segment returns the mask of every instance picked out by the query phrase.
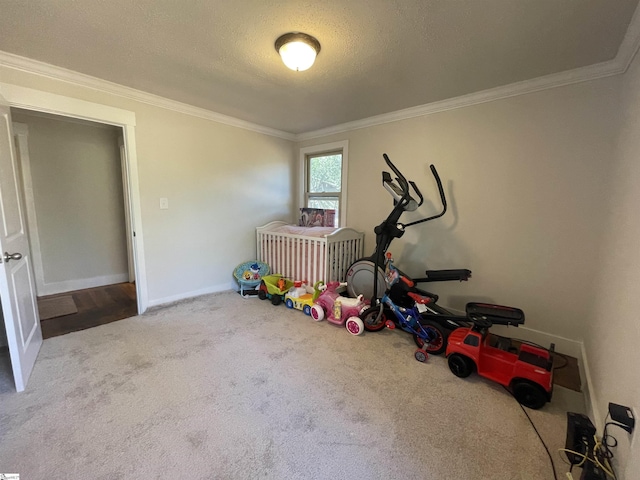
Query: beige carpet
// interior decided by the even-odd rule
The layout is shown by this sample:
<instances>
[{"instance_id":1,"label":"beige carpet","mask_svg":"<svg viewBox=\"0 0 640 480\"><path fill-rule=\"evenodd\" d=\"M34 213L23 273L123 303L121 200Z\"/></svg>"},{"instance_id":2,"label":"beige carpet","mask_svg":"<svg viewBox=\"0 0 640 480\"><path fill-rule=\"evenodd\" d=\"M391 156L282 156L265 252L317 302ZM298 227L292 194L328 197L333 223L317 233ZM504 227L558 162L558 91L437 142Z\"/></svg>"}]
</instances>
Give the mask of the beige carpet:
<instances>
[{"instance_id":1,"label":"beige carpet","mask_svg":"<svg viewBox=\"0 0 640 480\"><path fill-rule=\"evenodd\" d=\"M71 295L64 295L66 296L51 297L39 299L37 300L40 320L45 320L58 317L77 313L78 311L74 301Z\"/></svg>"},{"instance_id":2,"label":"beige carpet","mask_svg":"<svg viewBox=\"0 0 640 480\"><path fill-rule=\"evenodd\" d=\"M238 294L229 292L186 301L137 317L46 340L26 391L17 395L6 375L0 379L0 471L20 473L24 479L145 479L168 478L209 479L499 479L544 480L554 478L547 455L518 404L503 389L474 375L465 381L452 375L443 357L431 357L425 365L413 359L413 339L405 332L387 330L352 338L344 329L324 322L316 323L300 312L255 299L243 300ZM584 411L581 394L557 386L554 400L540 411L528 411L553 454L559 474L567 470L556 450L564 444L567 410Z\"/></svg>"}]
</instances>

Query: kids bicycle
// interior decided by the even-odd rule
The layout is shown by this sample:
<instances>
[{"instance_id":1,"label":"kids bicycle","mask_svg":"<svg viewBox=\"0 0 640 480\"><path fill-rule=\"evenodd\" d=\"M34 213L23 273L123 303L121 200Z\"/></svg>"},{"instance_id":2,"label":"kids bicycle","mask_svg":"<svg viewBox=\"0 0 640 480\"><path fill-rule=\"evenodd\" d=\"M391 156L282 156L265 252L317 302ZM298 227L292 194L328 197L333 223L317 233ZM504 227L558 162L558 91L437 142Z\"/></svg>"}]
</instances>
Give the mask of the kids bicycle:
<instances>
[{"instance_id":1,"label":"kids bicycle","mask_svg":"<svg viewBox=\"0 0 640 480\"><path fill-rule=\"evenodd\" d=\"M384 313L385 310L392 312L396 319L401 329L413 335L415 343L420 346L414 353L414 357L421 362L425 362L428 357L427 351L432 341L437 340L441 336L432 325L423 325L420 321L421 307L433 302L434 298L425 293L413 288L413 282L401 273L393 264L393 260L390 253L386 254L385 276L386 290L379 303L364 310L360 316L366 330L376 331L385 327L393 329L397 326L392 320L387 320Z\"/></svg>"}]
</instances>

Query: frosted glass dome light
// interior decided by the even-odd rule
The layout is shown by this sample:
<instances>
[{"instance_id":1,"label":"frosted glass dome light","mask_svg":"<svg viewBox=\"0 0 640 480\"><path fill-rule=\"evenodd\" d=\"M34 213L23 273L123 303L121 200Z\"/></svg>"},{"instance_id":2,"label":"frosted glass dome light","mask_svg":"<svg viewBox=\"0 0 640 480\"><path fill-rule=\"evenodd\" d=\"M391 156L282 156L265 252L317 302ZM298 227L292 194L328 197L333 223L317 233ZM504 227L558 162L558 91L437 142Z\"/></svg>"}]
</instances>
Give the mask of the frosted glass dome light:
<instances>
[{"instance_id":1,"label":"frosted glass dome light","mask_svg":"<svg viewBox=\"0 0 640 480\"><path fill-rule=\"evenodd\" d=\"M314 63L316 57L320 50L320 45L317 39L309 35L302 33L294 32L283 35L276 40L275 45L276 50L280 54L284 64L293 71L304 71L311 67Z\"/></svg>"}]
</instances>

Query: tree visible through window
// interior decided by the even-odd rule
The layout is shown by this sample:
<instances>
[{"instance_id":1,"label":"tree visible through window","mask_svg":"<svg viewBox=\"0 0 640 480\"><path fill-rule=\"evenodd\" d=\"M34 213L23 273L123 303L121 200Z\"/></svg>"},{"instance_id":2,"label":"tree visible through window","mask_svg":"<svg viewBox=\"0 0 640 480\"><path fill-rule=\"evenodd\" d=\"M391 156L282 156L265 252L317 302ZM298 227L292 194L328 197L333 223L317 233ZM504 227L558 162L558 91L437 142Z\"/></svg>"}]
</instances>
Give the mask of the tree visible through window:
<instances>
[{"instance_id":1,"label":"tree visible through window","mask_svg":"<svg viewBox=\"0 0 640 480\"><path fill-rule=\"evenodd\" d=\"M306 198L306 206L310 208L315 208L332 209L336 210L336 227L339 221L342 191L342 152L333 152L319 155L309 155L307 158L307 186L305 194Z\"/></svg>"}]
</instances>

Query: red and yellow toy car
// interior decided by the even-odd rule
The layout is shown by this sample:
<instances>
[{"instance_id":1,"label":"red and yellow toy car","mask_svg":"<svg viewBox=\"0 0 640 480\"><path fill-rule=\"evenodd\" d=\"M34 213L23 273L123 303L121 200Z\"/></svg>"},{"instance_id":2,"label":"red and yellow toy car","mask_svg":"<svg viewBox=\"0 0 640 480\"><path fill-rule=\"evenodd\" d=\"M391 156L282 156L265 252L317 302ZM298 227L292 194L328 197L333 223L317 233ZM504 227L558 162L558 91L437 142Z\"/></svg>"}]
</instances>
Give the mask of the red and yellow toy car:
<instances>
[{"instance_id":1,"label":"red and yellow toy car","mask_svg":"<svg viewBox=\"0 0 640 480\"><path fill-rule=\"evenodd\" d=\"M294 308L302 311L307 315L311 315L311 308L320 293L317 289L307 288L307 282L301 281L295 281L293 287L288 290L284 297L285 305L289 308Z\"/></svg>"}]
</instances>

